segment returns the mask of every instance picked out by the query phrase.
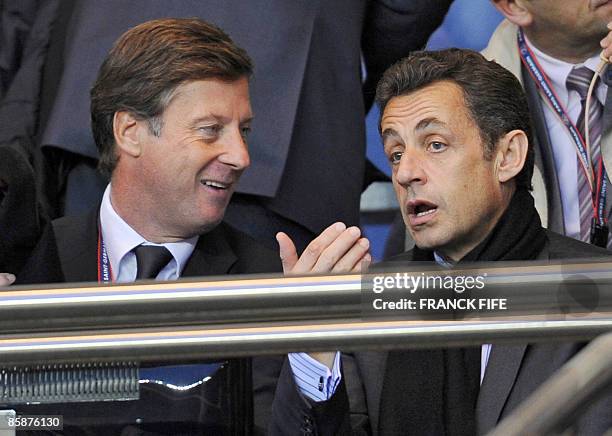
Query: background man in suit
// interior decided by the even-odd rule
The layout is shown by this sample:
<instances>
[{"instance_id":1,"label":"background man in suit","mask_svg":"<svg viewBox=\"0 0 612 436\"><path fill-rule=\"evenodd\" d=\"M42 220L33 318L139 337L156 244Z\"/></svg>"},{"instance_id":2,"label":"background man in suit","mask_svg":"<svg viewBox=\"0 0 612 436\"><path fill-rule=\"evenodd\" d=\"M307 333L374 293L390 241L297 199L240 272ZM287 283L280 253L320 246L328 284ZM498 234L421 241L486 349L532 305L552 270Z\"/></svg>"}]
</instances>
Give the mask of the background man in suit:
<instances>
[{"instance_id":1,"label":"background man in suit","mask_svg":"<svg viewBox=\"0 0 612 436\"><path fill-rule=\"evenodd\" d=\"M247 142L253 116L249 96L249 79L253 67L246 52L234 44L222 30L198 19L166 19L147 22L131 29L118 39L102 65L91 93L91 113L93 134L100 153L100 167L111 176L100 206L85 216L59 218L51 223L18 279L18 283L79 282L129 282L140 279L172 280L179 277L279 271L278 256L248 236L221 222L232 194L244 169L249 165ZM185 418L183 403L174 403L162 395L137 402L84 405L57 412L79 418L95 412L107 420L101 423L91 419L100 434L112 434L141 415L162 417L166 425L144 422L144 428L157 433L188 431L199 419L200 407L195 408L196 414ZM358 269L360 260L367 259L367 248L351 250L361 235L339 223L322 234L299 261L310 269L338 262L339 268ZM255 360L253 387L257 393L255 423L263 427L278 367L270 360ZM297 262L297 255L290 239L285 235L283 257ZM246 360L241 359L235 365L243 365ZM53 406L40 406L46 411Z\"/></svg>"},{"instance_id":2,"label":"background man in suit","mask_svg":"<svg viewBox=\"0 0 612 436\"><path fill-rule=\"evenodd\" d=\"M597 182L601 177L609 184L608 168L612 168L612 94L608 92L606 73L597 71L600 60L599 55L602 49L599 42L610 32L606 25L612 21L612 5L605 1L593 0L550 1L492 0L493 4L506 18L497 28L483 54L488 58L495 60L514 74L523 85L527 94L530 112L534 123L536 163L533 181L536 206L545 226L552 230L586 242L593 242L600 234L599 245L610 247L608 219L612 203L609 193ZM590 159L584 159L579 151L582 146L562 120L564 114L569 118L584 141L585 125L588 121L590 131ZM591 102L591 113L585 116L586 96L589 83L594 74L597 78ZM552 101L543 90L547 84L554 92L562 111L555 110ZM600 215L597 210L600 199L605 202ZM538 80L536 70L544 75L547 80ZM535 60L534 67L529 67L529 59ZM521 54L520 46L525 47L526 56Z\"/></svg>"},{"instance_id":3,"label":"background man in suit","mask_svg":"<svg viewBox=\"0 0 612 436\"><path fill-rule=\"evenodd\" d=\"M417 52L390 68L377 87L377 101L381 109L380 129L386 154L392 167L392 179L405 223L417 247L391 260L436 262L445 269L465 261L538 260L603 256L607 251L543 229L529 191L534 159L529 115L525 96L517 79L501 66L467 50L452 49L439 52ZM340 361L334 353L319 353L308 356L328 368L326 373L315 374L315 363L297 374L294 366L285 365L279 381L273 411L272 430L273 434L311 434L345 434L351 428L374 434L446 434L469 435L486 432L520 403L581 347L577 344L523 344L514 346L498 345L456 349L355 353L356 368L351 359L343 360L343 376L339 370ZM598 403L578 425L579 434L600 434L611 425L608 404ZM296 385L295 380L308 372L323 381L320 395Z\"/></svg>"}]
</instances>

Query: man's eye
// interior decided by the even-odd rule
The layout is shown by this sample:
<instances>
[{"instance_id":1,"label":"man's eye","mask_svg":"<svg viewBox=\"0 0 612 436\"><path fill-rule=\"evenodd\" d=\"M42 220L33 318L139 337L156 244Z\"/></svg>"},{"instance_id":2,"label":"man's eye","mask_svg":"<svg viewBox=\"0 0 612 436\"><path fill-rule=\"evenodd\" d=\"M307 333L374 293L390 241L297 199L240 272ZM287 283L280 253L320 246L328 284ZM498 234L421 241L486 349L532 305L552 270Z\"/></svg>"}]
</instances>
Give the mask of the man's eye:
<instances>
[{"instance_id":1,"label":"man's eye","mask_svg":"<svg viewBox=\"0 0 612 436\"><path fill-rule=\"evenodd\" d=\"M435 141L432 142L427 145L427 150L431 152L436 153L444 151L447 147L447 145L441 142Z\"/></svg>"},{"instance_id":2,"label":"man's eye","mask_svg":"<svg viewBox=\"0 0 612 436\"><path fill-rule=\"evenodd\" d=\"M251 127L246 126L241 128L241 134L244 139L246 139L251 131Z\"/></svg>"},{"instance_id":3,"label":"man's eye","mask_svg":"<svg viewBox=\"0 0 612 436\"><path fill-rule=\"evenodd\" d=\"M403 153L398 151L396 152L392 152L389 156L389 160L392 165L397 164L399 163L403 154Z\"/></svg>"},{"instance_id":4,"label":"man's eye","mask_svg":"<svg viewBox=\"0 0 612 436\"><path fill-rule=\"evenodd\" d=\"M222 126L215 124L216 125L204 126L201 127L197 130L199 130L206 135L210 136L214 136L218 134L222 128Z\"/></svg>"}]
</instances>

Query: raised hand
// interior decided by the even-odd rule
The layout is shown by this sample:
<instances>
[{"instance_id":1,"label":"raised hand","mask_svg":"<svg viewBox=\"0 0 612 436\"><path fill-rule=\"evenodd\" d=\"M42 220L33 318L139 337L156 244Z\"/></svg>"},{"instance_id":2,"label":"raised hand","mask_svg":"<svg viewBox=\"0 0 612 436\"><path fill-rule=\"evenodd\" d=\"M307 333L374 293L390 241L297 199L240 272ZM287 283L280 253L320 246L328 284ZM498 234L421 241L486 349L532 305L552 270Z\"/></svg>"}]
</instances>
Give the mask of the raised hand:
<instances>
[{"instance_id":1,"label":"raised hand","mask_svg":"<svg viewBox=\"0 0 612 436\"><path fill-rule=\"evenodd\" d=\"M344 223L338 222L330 226L308 245L301 256L298 256L294 243L287 234L280 232L276 235L279 246L279 252L285 274L289 275L326 273L359 272L372 261L369 252L370 243L366 238L362 238L360 229L356 227L347 228Z\"/></svg>"}]
</instances>

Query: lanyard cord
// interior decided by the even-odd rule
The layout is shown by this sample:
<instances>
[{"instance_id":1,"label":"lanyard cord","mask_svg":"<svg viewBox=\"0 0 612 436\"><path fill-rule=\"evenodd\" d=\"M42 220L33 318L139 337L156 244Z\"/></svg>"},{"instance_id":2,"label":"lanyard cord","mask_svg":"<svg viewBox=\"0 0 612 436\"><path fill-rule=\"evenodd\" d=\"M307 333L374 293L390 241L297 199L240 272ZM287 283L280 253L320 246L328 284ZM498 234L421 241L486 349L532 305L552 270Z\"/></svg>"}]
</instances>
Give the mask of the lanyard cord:
<instances>
[{"instance_id":1,"label":"lanyard cord","mask_svg":"<svg viewBox=\"0 0 612 436\"><path fill-rule=\"evenodd\" d=\"M597 80L608 62L605 58L601 57L601 60L597 67L594 75L590 83L587 94L586 98L585 111L585 118L588 119L588 115L590 112L590 107L592 99L592 94ZM585 122L585 141L587 145L588 154L590 159L590 127L588 122Z\"/></svg>"},{"instance_id":2,"label":"lanyard cord","mask_svg":"<svg viewBox=\"0 0 612 436\"><path fill-rule=\"evenodd\" d=\"M98 232L97 255L97 263L98 283L109 283L113 281L113 277L112 268L110 263L102 236L101 228L102 227L98 226Z\"/></svg>"},{"instance_id":3,"label":"lanyard cord","mask_svg":"<svg viewBox=\"0 0 612 436\"><path fill-rule=\"evenodd\" d=\"M607 185L606 174L603 165L593 164L590 160L590 144L588 116L593 90L597 79L605 64L603 57L591 81L585 104L585 134L583 138L569 118L547 77L539 65L535 57L527 45L523 32L519 27L517 35L519 53L521 60L542 94L543 99L551 108L566 128L574 143L578 158L588 182L592 194L591 201L593 212L593 218L596 223L603 225L608 221L605 216L605 208ZM602 162L602 156L599 161Z\"/></svg>"}]
</instances>

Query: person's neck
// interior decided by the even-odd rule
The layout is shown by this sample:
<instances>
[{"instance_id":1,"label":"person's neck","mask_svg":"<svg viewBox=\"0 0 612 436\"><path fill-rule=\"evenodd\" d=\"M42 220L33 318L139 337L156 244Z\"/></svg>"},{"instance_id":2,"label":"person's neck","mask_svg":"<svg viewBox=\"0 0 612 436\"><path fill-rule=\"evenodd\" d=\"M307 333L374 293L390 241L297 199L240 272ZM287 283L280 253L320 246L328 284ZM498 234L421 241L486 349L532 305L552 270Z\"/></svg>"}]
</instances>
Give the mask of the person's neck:
<instances>
[{"instance_id":1,"label":"person's neck","mask_svg":"<svg viewBox=\"0 0 612 436\"><path fill-rule=\"evenodd\" d=\"M566 36L564 37L547 33L542 34L524 27L525 34L531 43L538 49L544 53L556 59L572 64L579 64L584 62L588 59L597 54L601 49L598 43L593 44L583 41L573 41Z\"/></svg>"},{"instance_id":2,"label":"person's neck","mask_svg":"<svg viewBox=\"0 0 612 436\"><path fill-rule=\"evenodd\" d=\"M502 207L494 211L489 218L480 236L468 242L457 247L442 247L433 250L452 263L456 263L460 261L469 253L486 240L497 225L508 208L516 189L513 185L511 189L504 189L502 192Z\"/></svg>"},{"instance_id":3,"label":"person's neck","mask_svg":"<svg viewBox=\"0 0 612 436\"><path fill-rule=\"evenodd\" d=\"M180 241L187 238L179 236L174 236L165 231L162 225L161 227L154 218L155 214L148 214L142 207L142 197L131 195L131 189L117 189L114 184L111 184L111 194L110 198L112 207L119 216L133 229L145 239L150 242L160 244Z\"/></svg>"}]
</instances>

